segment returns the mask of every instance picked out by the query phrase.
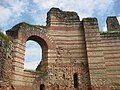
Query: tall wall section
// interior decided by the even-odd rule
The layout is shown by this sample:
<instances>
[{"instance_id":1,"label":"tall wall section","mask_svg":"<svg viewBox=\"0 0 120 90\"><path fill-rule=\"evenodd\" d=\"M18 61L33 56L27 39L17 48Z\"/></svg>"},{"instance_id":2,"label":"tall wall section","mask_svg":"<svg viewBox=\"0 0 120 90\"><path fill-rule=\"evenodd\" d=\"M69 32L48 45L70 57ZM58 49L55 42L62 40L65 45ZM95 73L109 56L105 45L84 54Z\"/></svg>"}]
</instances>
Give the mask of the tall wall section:
<instances>
[{"instance_id":1,"label":"tall wall section","mask_svg":"<svg viewBox=\"0 0 120 90\"><path fill-rule=\"evenodd\" d=\"M12 77L12 68L13 54L13 45L12 41L8 41L8 40L1 39L1 35L0 38L0 90L12 90L10 89L14 88L12 84L12 79L11 81Z\"/></svg>"},{"instance_id":2,"label":"tall wall section","mask_svg":"<svg viewBox=\"0 0 120 90\"><path fill-rule=\"evenodd\" d=\"M44 55L43 53L44 58L42 58L44 63L43 66L46 68L47 68L47 55L44 54L48 52L48 48L47 46L43 40L43 38L41 41L41 37L44 38L45 36L45 40L48 39L44 34L45 34L45 31L41 30L41 28L36 28L36 27L29 24L24 23L20 23L20 24L15 25L12 29L7 31L7 34L11 36L12 37L13 37L14 50L13 51L14 55L13 66L13 72L12 83L15 88L15 90L39 90L40 84L41 80L39 79L38 81L37 78L38 78L42 75L34 72L36 72L37 71L32 72L24 69L24 62L26 43L28 39L31 40L33 40L37 42L42 45L42 48L44 52L43 51ZM49 42L49 47L51 46L52 47ZM47 41L48 43L49 41L49 40ZM46 70L48 69L44 69ZM44 79L43 81L45 81ZM40 43L41 42L43 43Z\"/></svg>"},{"instance_id":3,"label":"tall wall section","mask_svg":"<svg viewBox=\"0 0 120 90\"><path fill-rule=\"evenodd\" d=\"M47 54L50 56L50 60L48 57L48 75L49 85L49 90L74 90L72 89L81 90L86 90L90 89L90 83L88 66L86 49L85 44L85 40L84 33L82 25L82 22L80 21L78 16L77 13L73 12L69 12L61 11L61 10L57 8L53 8L48 12L47 23L47 27L49 31L48 33L51 37L56 46L55 45L55 50L53 50L51 54ZM78 87L75 87L74 78L74 74L77 74L78 78Z\"/></svg>"},{"instance_id":4,"label":"tall wall section","mask_svg":"<svg viewBox=\"0 0 120 90\"><path fill-rule=\"evenodd\" d=\"M98 24L98 22L96 18L85 18L83 19L83 23L84 31L85 39L87 54L88 63L89 67L90 77L91 84L93 88L100 90L107 90L106 74L106 70L104 58L103 49L103 45L101 40L100 35Z\"/></svg>"},{"instance_id":5,"label":"tall wall section","mask_svg":"<svg viewBox=\"0 0 120 90\"><path fill-rule=\"evenodd\" d=\"M100 34L102 40L103 46L104 59L105 61L106 70L105 70L106 72L108 85L110 90L119 90L120 88L120 26L118 22L116 17L115 16L113 17L108 17L107 19L107 23L108 31Z\"/></svg>"}]
</instances>

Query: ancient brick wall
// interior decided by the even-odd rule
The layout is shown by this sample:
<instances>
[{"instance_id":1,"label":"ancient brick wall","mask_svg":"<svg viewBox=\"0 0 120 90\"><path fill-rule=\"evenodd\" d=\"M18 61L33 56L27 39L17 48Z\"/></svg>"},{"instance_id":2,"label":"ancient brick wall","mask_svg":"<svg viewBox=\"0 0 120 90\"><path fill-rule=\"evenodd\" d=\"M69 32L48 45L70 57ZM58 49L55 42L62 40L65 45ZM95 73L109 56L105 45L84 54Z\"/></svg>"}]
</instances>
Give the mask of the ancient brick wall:
<instances>
[{"instance_id":1,"label":"ancient brick wall","mask_svg":"<svg viewBox=\"0 0 120 90\"><path fill-rule=\"evenodd\" d=\"M107 81L108 85L110 90L119 90L120 86L120 59L119 61L120 55L120 33L118 32L114 32L109 33L101 33L101 35L104 51L104 57L106 69Z\"/></svg>"},{"instance_id":2,"label":"ancient brick wall","mask_svg":"<svg viewBox=\"0 0 120 90\"><path fill-rule=\"evenodd\" d=\"M85 18L84 17L83 22L85 37L86 44L87 56L88 62L90 74L91 85L95 88L101 90L107 90L106 79L106 69L105 64L103 51L103 47L102 47L103 45L101 41L100 34L98 27L98 23L96 18Z\"/></svg>"},{"instance_id":3,"label":"ancient brick wall","mask_svg":"<svg viewBox=\"0 0 120 90\"><path fill-rule=\"evenodd\" d=\"M88 67L87 56L85 45L85 39L83 30L82 26L82 22L80 22L78 15L74 12L64 12L58 9L54 9L53 7L48 13L48 24L49 34L53 40L56 46L55 45L55 50L52 51L52 54L48 55L51 57L48 61L49 62L48 66L49 86L50 90L68 90L75 89L75 88L74 85L74 77L73 77L75 73L78 75L78 88L76 88L76 89L81 90L86 90L91 87L90 86L89 73Z\"/></svg>"},{"instance_id":4,"label":"ancient brick wall","mask_svg":"<svg viewBox=\"0 0 120 90\"><path fill-rule=\"evenodd\" d=\"M11 41L1 40L0 41L0 90L8 90L12 88L12 79L11 81L12 77L12 67L13 53L12 54L13 49L13 45Z\"/></svg>"},{"instance_id":5,"label":"ancient brick wall","mask_svg":"<svg viewBox=\"0 0 120 90\"><path fill-rule=\"evenodd\" d=\"M109 16L106 21L107 27L108 32L109 31L113 31L118 30L120 29L120 26L116 16Z\"/></svg>"},{"instance_id":6,"label":"ancient brick wall","mask_svg":"<svg viewBox=\"0 0 120 90\"><path fill-rule=\"evenodd\" d=\"M119 67L120 59L119 61L120 53L119 55L120 49L119 51L120 39L120 33L110 30L108 31L112 31L112 33L108 32L109 33L101 33L99 32L98 23L96 18L84 18L81 22L76 12L69 12L63 11L57 8L52 8L47 14L47 25L43 27L44 26L41 26L31 25L24 22L20 23L16 25L11 29L7 31L7 34L14 38L14 42L13 40L14 48L13 52L14 54L13 62L12 85L14 86L15 90L42 90L39 88L44 88L47 90L92 90L106 90L119 90L120 83L119 76L120 72ZM42 48L42 62L38 65L37 69L38 70L33 72L24 70L24 60L26 44L27 40L33 40L37 42ZM112 19L112 25L113 25L112 29L116 29L117 26L117 31L119 31L119 26L118 22L114 25L113 21L117 19L113 18ZM107 19L108 28L110 27L111 29L111 19Z\"/></svg>"},{"instance_id":7,"label":"ancient brick wall","mask_svg":"<svg viewBox=\"0 0 120 90\"><path fill-rule=\"evenodd\" d=\"M108 86L110 90L119 90L120 86L120 69L119 71L120 67L120 59L119 61L120 55L120 25L116 17L114 16L112 17L108 17L106 23L107 21L108 32L104 33L106 32L100 34L103 46L102 44L104 56L104 58L106 70L106 78Z\"/></svg>"},{"instance_id":8,"label":"ancient brick wall","mask_svg":"<svg viewBox=\"0 0 120 90\"><path fill-rule=\"evenodd\" d=\"M27 71L27 73L24 69L24 64L25 48L25 44L28 39L31 40L33 40L39 43L39 44L43 46L41 46L43 50L42 67L43 65L42 70L44 70L46 72L48 64L47 65L48 61L48 53L47 55L48 51L48 50L53 48L54 44L51 45L50 42L51 44L49 37L46 37L46 32L44 28L44 30L39 27L36 28L35 26L31 26L25 23L21 23L17 25L10 31L7 31L7 34L13 37L14 41L13 44L14 42L14 52L15 56L14 54L13 66L14 70L13 69L14 74L13 72L13 79L12 77L14 88L15 86L15 90L32 90L34 89L32 88L36 88L34 90L37 90L37 89L40 85L39 86L40 82L36 87L36 83L37 84L35 80L36 80L37 77L38 79L38 74L32 73ZM46 42L49 43L50 44L47 44L46 46ZM46 41L47 42L43 41L46 40ZM40 79L39 82L41 81ZM41 76L40 74L39 76ZM44 79L43 81L45 81Z\"/></svg>"}]
</instances>

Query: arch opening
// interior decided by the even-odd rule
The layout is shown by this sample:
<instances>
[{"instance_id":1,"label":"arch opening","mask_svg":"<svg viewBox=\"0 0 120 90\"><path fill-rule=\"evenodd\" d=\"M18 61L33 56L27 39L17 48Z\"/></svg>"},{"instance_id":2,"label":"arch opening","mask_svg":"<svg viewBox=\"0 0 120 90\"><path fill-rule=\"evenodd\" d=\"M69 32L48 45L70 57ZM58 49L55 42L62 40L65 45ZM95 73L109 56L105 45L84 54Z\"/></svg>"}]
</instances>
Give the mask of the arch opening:
<instances>
[{"instance_id":1,"label":"arch opening","mask_svg":"<svg viewBox=\"0 0 120 90\"><path fill-rule=\"evenodd\" d=\"M28 38L26 42L25 58L24 65L24 69L31 70L41 70L41 68L45 67L43 68L47 67L43 65L47 65L47 57L48 53L47 55L48 49L48 47L46 42L41 38L37 36L32 36Z\"/></svg>"},{"instance_id":2,"label":"arch opening","mask_svg":"<svg viewBox=\"0 0 120 90\"><path fill-rule=\"evenodd\" d=\"M36 42L32 40L28 40L26 43L25 57L24 65L24 69L29 70L35 70L41 61L42 57L42 49L40 45Z\"/></svg>"}]
</instances>

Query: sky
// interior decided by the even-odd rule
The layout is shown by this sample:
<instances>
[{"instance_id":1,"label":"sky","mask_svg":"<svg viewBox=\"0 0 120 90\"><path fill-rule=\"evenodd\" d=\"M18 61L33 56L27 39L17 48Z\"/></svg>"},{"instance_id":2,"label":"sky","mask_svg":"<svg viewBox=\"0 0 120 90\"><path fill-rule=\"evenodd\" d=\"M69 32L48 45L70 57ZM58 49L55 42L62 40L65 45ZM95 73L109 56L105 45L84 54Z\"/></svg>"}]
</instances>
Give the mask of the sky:
<instances>
[{"instance_id":1,"label":"sky","mask_svg":"<svg viewBox=\"0 0 120 90\"><path fill-rule=\"evenodd\" d=\"M11 28L16 24L24 21L25 22L32 24L42 25L46 25L46 21L47 13L50 9L50 8L55 7L62 9L60 10L69 11L73 11L77 12L81 20L86 17L95 17L97 18L99 23L99 27L100 31L106 31L106 24L105 24L107 16L117 16L118 21L120 22L120 0L0 0L0 30L1 28L4 32L5 31ZM34 66L36 63L40 62L40 57L41 59L40 53L41 55L41 50L40 46L32 41L28 41L26 45L26 50L25 55L26 53L25 62L25 67L32 69L36 67ZM34 52L36 52L36 54L34 53L30 53L31 51ZM40 51L38 53L38 47ZM33 60L34 62L35 64L33 64ZM33 55L34 55L36 56L33 57ZM32 55L32 58L29 57L31 57Z\"/></svg>"}]
</instances>

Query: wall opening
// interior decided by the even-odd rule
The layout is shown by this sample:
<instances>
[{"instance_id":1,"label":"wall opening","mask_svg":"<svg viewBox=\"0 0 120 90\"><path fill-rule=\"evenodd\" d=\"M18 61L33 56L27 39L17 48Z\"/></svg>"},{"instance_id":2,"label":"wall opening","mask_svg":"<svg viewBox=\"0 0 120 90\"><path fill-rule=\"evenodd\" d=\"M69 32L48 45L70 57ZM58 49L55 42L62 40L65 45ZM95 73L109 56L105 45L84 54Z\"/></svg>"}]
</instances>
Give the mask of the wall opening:
<instances>
[{"instance_id":1,"label":"wall opening","mask_svg":"<svg viewBox=\"0 0 120 90\"><path fill-rule=\"evenodd\" d=\"M43 84L40 85L40 90L45 90L45 85Z\"/></svg>"},{"instance_id":2,"label":"wall opening","mask_svg":"<svg viewBox=\"0 0 120 90\"><path fill-rule=\"evenodd\" d=\"M39 57L40 55L40 58L39 59L35 59L38 60L38 64L35 64L35 60L34 58L37 58L31 55L29 56L31 56L30 59L30 61L33 57L32 63L33 62L31 66L30 65L27 67L32 67L33 63L36 67L35 66L34 70L38 70L42 71L40 70L45 71L47 70L48 62L48 46L46 41L42 38L38 36L35 35L31 36L27 39L26 43L30 40L31 40L37 43L38 45L36 46L40 48L35 51L32 51L28 54L32 53L36 55L37 53ZM42 49L40 51L42 52L38 52L39 49ZM24 62L24 67L26 65ZM29 46L33 46L35 45L31 45ZM41 57L41 62L40 60ZM36 51L37 51L37 52L36 53ZM25 59L25 61L26 61L26 60Z\"/></svg>"},{"instance_id":3,"label":"wall opening","mask_svg":"<svg viewBox=\"0 0 120 90\"><path fill-rule=\"evenodd\" d=\"M74 80L74 88L78 89L78 76L75 72L73 76Z\"/></svg>"},{"instance_id":4,"label":"wall opening","mask_svg":"<svg viewBox=\"0 0 120 90\"><path fill-rule=\"evenodd\" d=\"M27 70L35 70L40 63L42 58L42 49L40 45L35 41L31 40L28 40L26 43L25 56L24 65L24 69Z\"/></svg>"}]
</instances>

